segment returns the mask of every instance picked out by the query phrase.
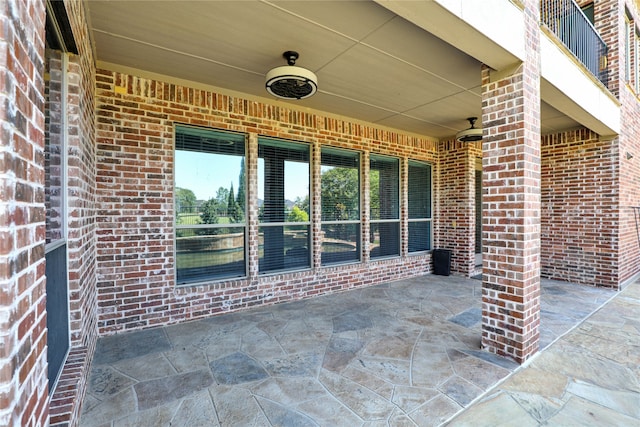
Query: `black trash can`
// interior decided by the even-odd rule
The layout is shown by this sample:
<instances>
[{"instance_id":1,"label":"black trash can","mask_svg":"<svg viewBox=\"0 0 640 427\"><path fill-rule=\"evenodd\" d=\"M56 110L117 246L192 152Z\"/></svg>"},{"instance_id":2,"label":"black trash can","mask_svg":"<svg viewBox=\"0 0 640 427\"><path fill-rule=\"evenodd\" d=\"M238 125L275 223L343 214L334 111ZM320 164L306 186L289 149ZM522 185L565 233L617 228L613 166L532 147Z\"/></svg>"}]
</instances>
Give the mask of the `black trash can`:
<instances>
[{"instance_id":1,"label":"black trash can","mask_svg":"<svg viewBox=\"0 0 640 427\"><path fill-rule=\"evenodd\" d=\"M433 273L437 275L450 276L451 256L452 251L445 249L434 249L432 253L433 267Z\"/></svg>"}]
</instances>

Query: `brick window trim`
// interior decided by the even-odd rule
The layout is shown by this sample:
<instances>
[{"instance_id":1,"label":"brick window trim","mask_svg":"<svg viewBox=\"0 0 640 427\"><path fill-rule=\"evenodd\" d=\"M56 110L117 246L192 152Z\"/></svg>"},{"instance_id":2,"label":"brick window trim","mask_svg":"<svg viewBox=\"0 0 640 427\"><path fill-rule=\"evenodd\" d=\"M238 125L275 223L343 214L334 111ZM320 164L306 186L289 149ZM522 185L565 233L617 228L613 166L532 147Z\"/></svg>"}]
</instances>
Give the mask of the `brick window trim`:
<instances>
[{"instance_id":1,"label":"brick window trim","mask_svg":"<svg viewBox=\"0 0 640 427\"><path fill-rule=\"evenodd\" d=\"M83 400L87 388L92 357L88 348L83 346L74 348L70 350L55 388L52 392L49 407L49 421L51 427L65 427L77 424L80 418Z\"/></svg>"}]
</instances>

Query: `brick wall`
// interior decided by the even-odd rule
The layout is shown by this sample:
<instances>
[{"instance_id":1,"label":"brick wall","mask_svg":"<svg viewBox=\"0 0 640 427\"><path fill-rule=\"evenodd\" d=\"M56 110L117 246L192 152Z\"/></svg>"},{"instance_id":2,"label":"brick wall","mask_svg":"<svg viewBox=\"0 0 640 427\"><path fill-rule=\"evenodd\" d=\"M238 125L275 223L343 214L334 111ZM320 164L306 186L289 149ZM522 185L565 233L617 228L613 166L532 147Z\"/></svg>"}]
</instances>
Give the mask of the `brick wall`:
<instances>
[{"instance_id":1,"label":"brick wall","mask_svg":"<svg viewBox=\"0 0 640 427\"><path fill-rule=\"evenodd\" d=\"M317 160L321 144L363 151L363 182L366 189L369 152L401 157L403 171L408 158L433 162L436 177L437 142L343 120L221 94L99 69L97 79L97 186L98 220L97 241L99 330L101 334L178 322L257 305L293 300L430 272L430 255L426 254L369 262L364 255L362 263L331 267L320 267L317 263L308 271L260 276L257 270L258 249L257 244L257 134L311 143L313 158ZM247 157L248 189L249 277L241 280L220 281L197 286L176 287L174 278L173 123L184 123L249 133ZM316 184L312 189L311 200L319 200L320 187ZM367 219L368 200L364 197L362 218ZM312 222L318 222L320 212L316 208L312 213ZM401 200L406 200L406 185L402 185ZM317 257L319 240L315 240L314 253ZM363 222L363 235L367 235L367 221ZM313 172L317 180L319 172L316 167Z\"/></svg>"},{"instance_id":2,"label":"brick wall","mask_svg":"<svg viewBox=\"0 0 640 427\"><path fill-rule=\"evenodd\" d=\"M542 140L542 243L541 272L544 277L591 285L617 288L640 272L640 244L632 206L640 206L640 165L634 154L640 152L640 135L638 131L640 116L640 106L634 83L636 78L636 62L640 57L635 47L635 35L638 28L638 11L635 2L614 0L596 0L594 4L595 27L608 47L609 90L620 100L622 131L618 137L599 136L585 129L544 136ZM627 82L625 72L627 64L624 46L625 32L625 16L628 12L632 23L631 81ZM578 0L578 5L585 6L592 0Z\"/></svg>"},{"instance_id":3,"label":"brick wall","mask_svg":"<svg viewBox=\"0 0 640 427\"><path fill-rule=\"evenodd\" d=\"M543 247L542 274L547 277L599 286L618 287L638 274L640 269L640 243L632 206L640 206L640 135L638 131L640 116L640 105L634 82L636 78L636 62L640 57L636 51L635 36L640 22L636 2L616 0L596 0L594 4L595 28L608 46L609 90L620 100L622 131L617 138L599 137L584 130L543 137ZM627 63L624 46L626 13L632 22L631 82L627 82L625 74ZM577 4L584 6L592 0L580 0Z\"/></svg>"},{"instance_id":4,"label":"brick wall","mask_svg":"<svg viewBox=\"0 0 640 427\"><path fill-rule=\"evenodd\" d=\"M618 239L619 250L618 263L619 267L618 281L621 285L640 273L640 208L634 211L634 207L640 207L640 94L634 84L624 86L621 75L620 94L622 131L618 139L619 147L617 152L619 169L619 209L618 214L619 224ZM636 61L640 61L640 54L635 43L635 37L640 28L640 14L636 6L638 2L625 2L633 24L632 69L634 73L638 67ZM610 25L615 28L614 24Z\"/></svg>"},{"instance_id":5,"label":"brick wall","mask_svg":"<svg viewBox=\"0 0 640 427\"><path fill-rule=\"evenodd\" d=\"M44 43L42 36L45 19L44 1L6 0L0 8L0 122L0 247L0 425L16 425L29 426L46 424L48 409L46 346L45 263L44 258L45 232L44 183L44 94L43 65Z\"/></svg>"},{"instance_id":6,"label":"brick wall","mask_svg":"<svg viewBox=\"0 0 640 427\"><path fill-rule=\"evenodd\" d=\"M96 304L97 292L96 288L95 207L96 153L95 130L95 68L92 48L88 33L84 3L79 1L70 1L65 3L75 41L78 48L78 55L71 55L69 59L68 80L69 89L68 110L68 217L69 275L71 331L72 346L94 347L97 333Z\"/></svg>"},{"instance_id":7,"label":"brick wall","mask_svg":"<svg viewBox=\"0 0 640 427\"><path fill-rule=\"evenodd\" d=\"M581 129L560 134L543 136L542 141L542 205L541 274L548 278L590 285L613 287L618 287L618 253L619 249L618 234L618 160L617 139L601 140L598 135L586 129Z\"/></svg>"},{"instance_id":8,"label":"brick wall","mask_svg":"<svg viewBox=\"0 0 640 427\"><path fill-rule=\"evenodd\" d=\"M627 124L619 138L619 175L620 189L618 218L619 222L619 233L617 237L619 250L618 264L620 268L618 274L618 281L621 286L640 272L640 104L638 96L627 88L622 91L621 97L622 105L622 122Z\"/></svg>"},{"instance_id":9,"label":"brick wall","mask_svg":"<svg viewBox=\"0 0 640 427\"><path fill-rule=\"evenodd\" d=\"M476 158L481 150L478 146L480 144L458 142L454 140L439 142L439 172L437 198L438 233L437 248L452 250L451 271L468 277L472 275L475 269L475 170Z\"/></svg>"},{"instance_id":10,"label":"brick wall","mask_svg":"<svg viewBox=\"0 0 640 427\"><path fill-rule=\"evenodd\" d=\"M96 168L95 125L95 66L85 18L84 1L64 1L70 25L78 51L77 55L69 54L66 64L67 94L66 100L67 170L67 242L70 333L71 347L50 402L50 426L78 425L93 354L97 339L97 310L95 224L95 172Z\"/></svg>"},{"instance_id":11,"label":"brick wall","mask_svg":"<svg viewBox=\"0 0 640 427\"><path fill-rule=\"evenodd\" d=\"M640 26L640 16L637 3L627 0L599 0L594 2L596 28L608 47L609 89L617 96L621 103L621 119L622 127L621 134L611 142L611 152L614 156L617 169L617 184L612 205L615 210L614 216L618 222L616 231L617 246L614 254L616 266L611 286L618 286L631 279L640 272L640 238L638 234L632 206L640 206L640 159L640 134L638 130L638 123L640 119L640 101L633 83L636 67L635 61L639 61L640 56L635 43L635 35ZM625 17L627 13L632 21L631 84L626 81L625 72L627 61L624 48Z\"/></svg>"}]
</instances>

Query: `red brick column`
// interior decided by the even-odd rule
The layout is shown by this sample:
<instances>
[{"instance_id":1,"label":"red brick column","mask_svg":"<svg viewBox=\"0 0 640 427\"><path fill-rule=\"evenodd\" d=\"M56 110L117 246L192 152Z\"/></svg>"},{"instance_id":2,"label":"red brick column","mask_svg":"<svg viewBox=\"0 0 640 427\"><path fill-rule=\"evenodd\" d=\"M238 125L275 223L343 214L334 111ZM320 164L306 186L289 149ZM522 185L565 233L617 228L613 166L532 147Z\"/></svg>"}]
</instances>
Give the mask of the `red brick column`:
<instances>
[{"instance_id":1,"label":"red brick column","mask_svg":"<svg viewBox=\"0 0 640 427\"><path fill-rule=\"evenodd\" d=\"M310 193L311 207L310 217L312 222L311 229L312 240L310 249L312 254L312 265L313 269L317 269L321 267L322 236L321 231L321 180L321 146L318 141L314 141L311 147L311 174Z\"/></svg>"},{"instance_id":2,"label":"red brick column","mask_svg":"<svg viewBox=\"0 0 640 427\"><path fill-rule=\"evenodd\" d=\"M440 141L439 146L439 160L438 201L437 217L439 224L439 232L434 248L448 249L452 251L451 271L469 277L474 273L475 264L475 164L478 153L474 143L451 141Z\"/></svg>"},{"instance_id":3,"label":"red brick column","mask_svg":"<svg viewBox=\"0 0 640 427\"><path fill-rule=\"evenodd\" d=\"M45 237L44 180L44 84L43 73L45 6L43 1L22 0L0 3L0 117L0 425L15 426L46 425L48 409L46 342L45 261L44 255Z\"/></svg>"},{"instance_id":4,"label":"red brick column","mask_svg":"<svg viewBox=\"0 0 640 427\"><path fill-rule=\"evenodd\" d=\"M540 151L539 6L538 0L529 0L525 2L526 46L526 58L515 71L506 76L483 69L483 121L484 134L483 147L484 223L482 344L488 351L508 357L522 363L537 351L539 343L540 281Z\"/></svg>"}]
</instances>

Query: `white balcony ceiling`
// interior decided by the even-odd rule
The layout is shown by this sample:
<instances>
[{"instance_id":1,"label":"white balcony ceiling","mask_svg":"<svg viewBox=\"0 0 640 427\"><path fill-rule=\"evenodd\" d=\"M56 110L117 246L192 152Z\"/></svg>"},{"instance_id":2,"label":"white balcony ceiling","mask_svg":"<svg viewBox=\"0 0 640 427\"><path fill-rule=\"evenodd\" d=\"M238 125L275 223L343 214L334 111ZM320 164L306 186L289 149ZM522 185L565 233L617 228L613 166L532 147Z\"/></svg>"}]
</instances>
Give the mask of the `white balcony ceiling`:
<instances>
[{"instance_id":1,"label":"white balcony ceiling","mask_svg":"<svg viewBox=\"0 0 640 427\"><path fill-rule=\"evenodd\" d=\"M301 55L296 64L318 74L319 92L309 99L290 102L298 107L310 108L436 138L447 138L469 126L466 117L481 116L480 62L374 2L364 1L111 1L91 0L87 2L90 13L91 36L96 48L97 60L104 64L137 69L247 94L253 97L270 98L264 87L265 74L272 68L286 64L282 52L296 50ZM542 113L542 133L577 127L578 123L544 103Z\"/></svg>"}]
</instances>

